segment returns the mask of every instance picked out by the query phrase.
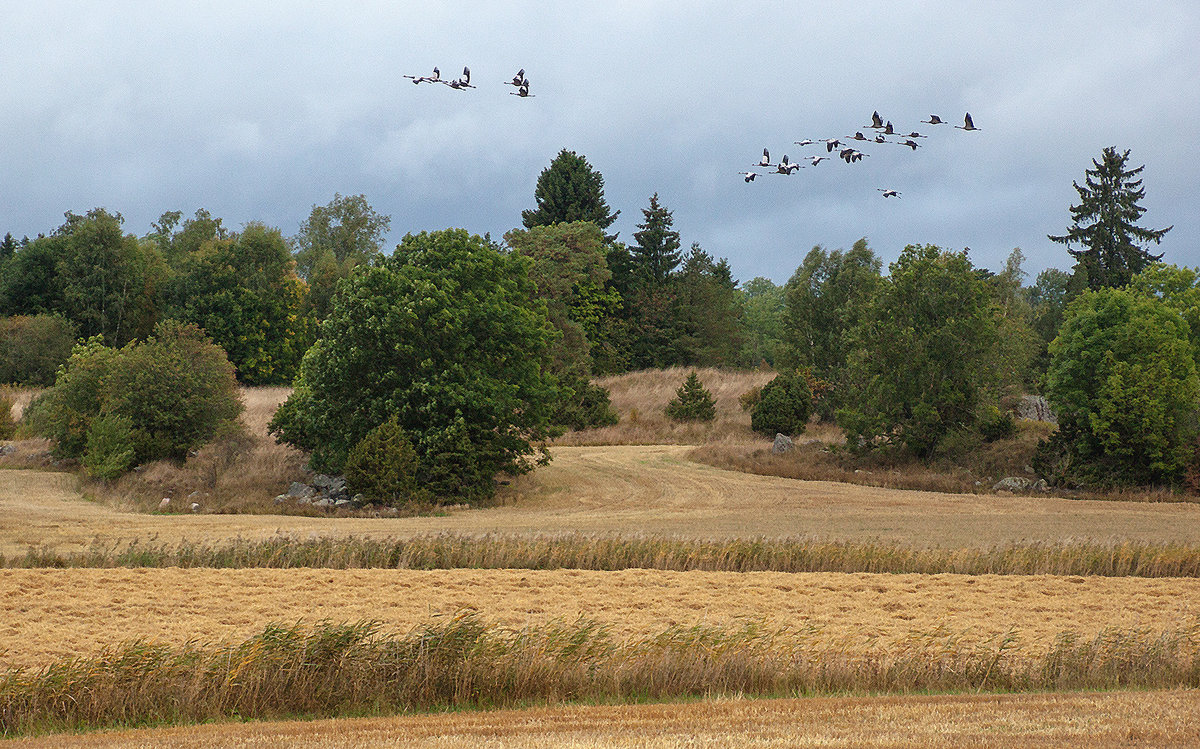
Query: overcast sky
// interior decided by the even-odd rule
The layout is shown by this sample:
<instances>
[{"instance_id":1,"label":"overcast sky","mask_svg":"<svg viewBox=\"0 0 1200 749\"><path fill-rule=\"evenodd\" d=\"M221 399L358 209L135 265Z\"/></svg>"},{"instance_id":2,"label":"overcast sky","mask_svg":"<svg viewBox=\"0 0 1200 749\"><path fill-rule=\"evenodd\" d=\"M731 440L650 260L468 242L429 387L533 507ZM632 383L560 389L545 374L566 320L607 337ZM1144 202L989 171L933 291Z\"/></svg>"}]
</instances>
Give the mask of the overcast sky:
<instances>
[{"instance_id":1,"label":"overcast sky","mask_svg":"<svg viewBox=\"0 0 1200 749\"><path fill-rule=\"evenodd\" d=\"M864 235L886 263L910 242L970 249L975 264L997 269L1014 246L1023 249L1031 275L1047 267L1070 268L1070 257L1045 235L1065 232L1077 182L1106 145L1130 150L1132 165L1145 165L1144 227L1175 226L1158 249L1169 263L1200 265L1200 45L1200 2L957 2L754 3L658 2L454 3L48 2L6 4L0 24L0 232L33 236L61 225L63 213L101 206L124 214L126 230L141 236L164 211L208 209L232 228L260 220L292 236L313 205L358 192L393 220L389 248L407 232L455 227L498 236L520 224L520 210L532 207L536 176L564 146L583 155L605 176L607 202L622 213L612 229L629 242L652 192L672 211L683 240L730 259L736 277L786 280L814 244L843 249ZM849 135L867 125L876 109L900 131L928 133L916 152L889 144L862 149L871 155L853 166L831 159L787 177L767 174L746 185L739 176L769 147L773 158L812 155L792 141ZM475 91L413 84L403 74L458 74L469 64ZM957 125L969 110L980 132L922 125L932 112ZM502 83L523 66L535 98L521 99ZM901 199L884 199L876 188L900 190Z\"/></svg>"}]
</instances>

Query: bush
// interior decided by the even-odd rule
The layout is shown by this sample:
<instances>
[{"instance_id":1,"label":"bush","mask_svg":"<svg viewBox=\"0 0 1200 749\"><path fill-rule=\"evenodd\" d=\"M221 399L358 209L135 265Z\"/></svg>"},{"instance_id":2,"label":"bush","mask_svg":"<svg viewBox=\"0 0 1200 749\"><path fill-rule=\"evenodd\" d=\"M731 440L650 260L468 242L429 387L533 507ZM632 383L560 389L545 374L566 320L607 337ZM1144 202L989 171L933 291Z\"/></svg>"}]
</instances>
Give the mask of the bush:
<instances>
[{"instance_id":1,"label":"bush","mask_svg":"<svg viewBox=\"0 0 1200 749\"><path fill-rule=\"evenodd\" d=\"M755 407L761 398L762 390L762 386L754 386L748 390L739 397L739 404L743 412L752 412Z\"/></svg>"},{"instance_id":2,"label":"bush","mask_svg":"<svg viewBox=\"0 0 1200 749\"><path fill-rule=\"evenodd\" d=\"M53 385L29 407L29 422L36 433L54 440L54 453L60 457L84 459L85 464L111 465L119 429L111 423L99 428L93 444L92 425L102 415L128 420L128 436L134 450L131 465L164 458L180 459L212 438L222 426L237 419L242 406L231 366L222 350L210 342L198 327L168 321L157 326L154 336L141 343L131 343L120 349L105 348L98 336L77 347ZM106 455L88 456L90 444L105 445Z\"/></svg>"},{"instance_id":3,"label":"bush","mask_svg":"<svg viewBox=\"0 0 1200 749\"><path fill-rule=\"evenodd\" d=\"M559 409L554 418L556 424L574 430L578 430L615 425L619 422L619 416L612 407L609 391L600 385L583 380L579 380L570 384L570 389L560 404Z\"/></svg>"},{"instance_id":4,"label":"bush","mask_svg":"<svg viewBox=\"0 0 1200 749\"><path fill-rule=\"evenodd\" d=\"M986 441L991 442L1012 437L1015 432L1015 420L1011 413L1003 412L995 406L986 407L979 419L978 426L979 433Z\"/></svg>"},{"instance_id":5,"label":"bush","mask_svg":"<svg viewBox=\"0 0 1200 749\"><path fill-rule=\"evenodd\" d=\"M761 395L751 414L751 427L753 431L772 437L779 433L790 435L800 434L805 430L812 408L812 394L806 377L802 374L779 374L762 388Z\"/></svg>"},{"instance_id":6,"label":"bush","mask_svg":"<svg viewBox=\"0 0 1200 749\"><path fill-rule=\"evenodd\" d=\"M76 339L76 331L74 325L64 318L52 315L35 315L0 318L0 382L36 386L49 386L53 384L58 368L67 362Z\"/></svg>"},{"instance_id":7,"label":"bush","mask_svg":"<svg viewBox=\"0 0 1200 749\"><path fill-rule=\"evenodd\" d=\"M695 371L693 371L682 386L676 391L676 397L666 406L665 413L669 418L679 421L715 421L715 400L709 391L704 388Z\"/></svg>"},{"instance_id":8,"label":"bush","mask_svg":"<svg viewBox=\"0 0 1200 749\"><path fill-rule=\"evenodd\" d=\"M132 422L128 417L117 415L103 415L92 419L87 435L86 447L82 462L88 473L93 477L108 481L117 478L132 467L135 453L132 430Z\"/></svg>"},{"instance_id":9,"label":"bush","mask_svg":"<svg viewBox=\"0 0 1200 749\"><path fill-rule=\"evenodd\" d=\"M346 482L351 491L361 493L372 500L381 501L393 506L398 506L417 499L419 495L417 482L418 464L416 453L410 439L401 427L397 416L393 416L366 435L350 452L346 462L345 475Z\"/></svg>"}]
</instances>

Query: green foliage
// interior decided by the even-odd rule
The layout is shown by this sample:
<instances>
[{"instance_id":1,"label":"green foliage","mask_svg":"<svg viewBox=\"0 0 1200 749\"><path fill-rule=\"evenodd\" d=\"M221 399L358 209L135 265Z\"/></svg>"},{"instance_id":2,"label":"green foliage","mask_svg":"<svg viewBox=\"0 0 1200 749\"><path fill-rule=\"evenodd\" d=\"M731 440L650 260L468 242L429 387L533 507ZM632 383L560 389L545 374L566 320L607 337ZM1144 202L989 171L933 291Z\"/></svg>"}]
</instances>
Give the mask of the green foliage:
<instances>
[{"instance_id":1,"label":"green foliage","mask_svg":"<svg viewBox=\"0 0 1200 749\"><path fill-rule=\"evenodd\" d=\"M536 209L522 211L522 220L525 228L583 221L593 223L602 230L607 229L615 220L621 211L611 212L604 198L604 178L599 172L594 170L586 158L564 148L546 169L539 175L535 189ZM616 238L605 237L610 241Z\"/></svg>"},{"instance_id":2,"label":"green foliage","mask_svg":"<svg viewBox=\"0 0 1200 749\"><path fill-rule=\"evenodd\" d=\"M48 386L53 384L56 372L68 359L76 339L74 326L66 319L56 315L41 315L0 318L0 383L11 383L34 386Z\"/></svg>"},{"instance_id":3,"label":"green foliage","mask_svg":"<svg viewBox=\"0 0 1200 749\"><path fill-rule=\"evenodd\" d=\"M418 465L417 457L411 441L400 425L398 417L394 415L371 431L349 451L344 471L347 485L353 492L360 492L370 499L384 502L397 507L421 498L417 483Z\"/></svg>"},{"instance_id":4,"label":"green foliage","mask_svg":"<svg viewBox=\"0 0 1200 749\"><path fill-rule=\"evenodd\" d=\"M105 348L98 336L76 347L68 363L60 370L55 384L30 405L30 422L36 432L55 441L54 451L57 456L86 459L93 421L101 416L128 419L128 432L133 445L135 464L163 458L183 459L188 451L208 442L220 427L236 419L242 408L232 369L222 350L210 342L198 328L169 321L156 327L154 336L141 343L131 343L121 349ZM100 432L111 445L115 426L109 424ZM108 465L110 455L90 459Z\"/></svg>"},{"instance_id":5,"label":"green foliage","mask_svg":"<svg viewBox=\"0 0 1200 749\"><path fill-rule=\"evenodd\" d=\"M761 386L754 386L739 396L739 404L743 412L751 412L757 404L761 398L762 390Z\"/></svg>"},{"instance_id":6,"label":"green foliage","mask_svg":"<svg viewBox=\"0 0 1200 749\"><path fill-rule=\"evenodd\" d=\"M1043 376L1049 366L1049 344L1057 335L1062 323L1069 294L1071 275L1059 269L1051 268L1040 272L1033 285L1025 290L1027 299L1032 311L1032 327L1036 335L1036 346L1031 364L1031 377L1036 378Z\"/></svg>"},{"instance_id":7,"label":"green foliage","mask_svg":"<svg viewBox=\"0 0 1200 749\"><path fill-rule=\"evenodd\" d=\"M1139 227L1136 223L1147 210L1138 204L1145 194L1141 179L1134 179L1144 168L1125 169L1130 150L1118 154L1116 147L1105 147L1100 161L1093 160L1094 169L1085 170L1085 186L1073 183L1080 199L1079 204L1069 207L1073 222L1064 236L1048 235L1049 240L1066 245L1091 290L1109 287L1121 287L1127 285L1132 277L1152 262L1162 259L1162 254L1154 255L1143 247L1150 242L1160 243L1162 238L1172 227L1156 230ZM1071 245L1079 245L1081 249L1071 249Z\"/></svg>"},{"instance_id":8,"label":"green foliage","mask_svg":"<svg viewBox=\"0 0 1200 749\"><path fill-rule=\"evenodd\" d=\"M997 375L996 387L998 395L1020 395L1028 392L1034 380L1032 364L1039 348L1038 336L1033 327L1033 311L1022 285L1026 274L1021 267L1025 257L1018 247L1010 253L1004 270L986 279L994 303L997 320L998 335L990 366Z\"/></svg>"},{"instance_id":9,"label":"green foliage","mask_svg":"<svg viewBox=\"0 0 1200 749\"><path fill-rule=\"evenodd\" d=\"M735 364L742 347L740 323L741 311L740 298L727 259L718 261L694 243L680 270L670 280L672 291L670 342L670 353L673 363L707 366L730 366Z\"/></svg>"},{"instance_id":10,"label":"green foliage","mask_svg":"<svg viewBox=\"0 0 1200 749\"><path fill-rule=\"evenodd\" d=\"M601 385L583 380L575 380L567 383L563 390L563 396L552 419L554 424L574 430L578 430L615 425L619 422L619 416L612 407L609 391Z\"/></svg>"},{"instance_id":11,"label":"green foliage","mask_svg":"<svg viewBox=\"0 0 1200 749\"><path fill-rule=\"evenodd\" d=\"M606 265L604 238L599 226L588 222L573 222L510 231L503 238L515 253L530 258L529 277L536 287L537 296L545 301L550 322L558 329L560 336L552 348L554 374L568 378L587 378L592 372L592 350L594 341L605 342L609 337L609 324L620 304L619 294L606 285L612 276Z\"/></svg>"},{"instance_id":12,"label":"green foliage","mask_svg":"<svg viewBox=\"0 0 1200 749\"><path fill-rule=\"evenodd\" d=\"M666 406L665 412L668 417L677 421L714 421L716 416L714 398L703 385L694 370L676 392L676 397Z\"/></svg>"},{"instance_id":13,"label":"green foliage","mask_svg":"<svg viewBox=\"0 0 1200 749\"><path fill-rule=\"evenodd\" d=\"M288 246L278 230L251 223L241 232L223 239L211 239L181 259L178 274L169 286L171 316L201 326L226 353L236 369L239 380L248 385L289 384L295 375L300 359L312 338L312 323L304 314L304 283L296 276Z\"/></svg>"},{"instance_id":14,"label":"green foliage","mask_svg":"<svg viewBox=\"0 0 1200 749\"><path fill-rule=\"evenodd\" d=\"M1181 316L1162 301L1133 290L1107 288L1079 295L1069 306L1059 335L1050 347L1051 363L1046 379L1046 396L1059 418L1060 438L1043 449L1043 478L1061 483L1092 485L1167 483L1179 481L1192 454L1192 444L1197 435L1196 415L1200 392L1187 326Z\"/></svg>"},{"instance_id":15,"label":"green foliage","mask_svg":"<svg viewBox=\"0 0 1200 749\"><path fill-rule=\"evenodd\" d=\"M1159 263L1154 263L1132 278L1129 289L1158 299L1181 316L1188 326L1192 354L1197 363L1198 372L1200 372L1200 269L1196 269Z\"/></svg>"},{"instance_id":16,"label":"green foliage","mask_svg":"<svg viewBox=\"0 0 1200 749\"><path fill-rule=\"evenodd\" d=\"M554 331L528 277L528 258L500 252L485 239L454 229L406 236L391 257L377 260L341 283L319 337L304 358L294 394L277 413L270 426L280 439L312 452L309 464L319 471L341 472L352 447L393 413L413 441L419 460L419 482L438 496L477 499L492 494L496 472L524 473L549 459L532 444L550 436L551 414L559 396L549 364Z\"/></svg>"},{"instance_id":17,"label":"green foliage","mask_svg":"<svg viewBox=\"0 0 1200 749\"><path fill-rule=\"evenodd\" d=\"M15 400L7 389L0 387L0 440L12 439L16 430L16 424L12 415L12 410L15 405Z\"/></svg>"},{"instance_id":18,"label":"green foliage","mask_svg":"<svg viewBox=\"0 0 1200 749\"><path fill-rule=\"evenodd\" d=\"M634 238L637 243L630 250L636 272L646 284L662 286L681 261L679 232L674 230L672 212L658 202L658 193L651 196L648 208L642 210L645 222L637 225L640 231L634 233Z\"/></svg>"},{"instance_id":19,"label":"green foliage","mask_svg":"<svg viewBox=\"0 0 1200 749\"><path fill-rule=\"evenodd\" d=\"M64 250L65 238L60 236L38 238L18 248L13 256L0 267L0 314L28 316L59 313L64 309L62 295L62 283L58 273L59 262Z\"/></svg>"},{"instance_id":20,"label":"green foliage","mask_svg":"<svg viewBox=\"0 0 1200 749\"><path fill-rule=\"evenodd\" d=\"M309 216L292 239L295 251L297 273L309 284L308 314L316 320L322 320L328 315L332 297L338 281L350 275L354 268L369 261L380 253L384 238L390 227L391 218L375 211L363 195L345 196L335 193L334 200L323 206L313 206Z\"/></svg>"},{"instance_id":21,"label":"green foliage","mask_svg":"<svg viewBox=\"0 0 1200 749\"><path fill-rule=\"evenodd\" d=\"M784 316L786 308L785 289L762 277L756 277L742 286L741 293L740 337L742 341L742 349L737 359L742 366L753 367L764 365L772 367L776 365L782 352L784 335Z\"/></svg>"},{"instance_id":22,"label":"green foliage","mask_svg":"<svg viewBox=\"0 0 1200 749\"><path fill-rule=\"evenodd\" d=\"M855 347L848 361L847 382L850 392L837 416L851 446L901 445L918 457L928 458L948 431L973 425L977 409L984 397L995 389L996 373L992 370L998 334L997 317L986 282L976 274L965 254L946 252L934 246L909 246L890 267L890 277L881 281L852 335Z\"/></svg>"},{"instance_id":23,"label":"green foliage","mask_svg":"<svg viewBox=\"0 0 1200 749\"><path fill-rule=\"evenodd\" d=\"M986 441L991 442L1012 437L1016 429L1016 423L1012 414L1001 410L992 404L985 408L978 421L978 429L980 434Z\"/></svg>"},{"instance_id":24,"label":"green foliage","mask_svg":"<svg viewBox=\"0 0 1200 749\"><path fill-rule=\"evenodd\" d=\"M785 347L784 364L788 366L810 367L815 375L835 381L839 379L853 344L849 334L860 322L880 281L881 262L863 239L859 239L847 253L840 250L830 252L819 246L812 248L785 287L784 343Z\"/></svg>"},{"instance_id":25,"label":"green foliage","mask_svg":"<svg viewBox=\"0 0 1200 749\"><path fill-rule=\"evenodd\" d=\"M91 421L87 434L85 451L82 462L90 476L107 481L113 480L127 471L134 465L135 452L132 420L125 416L111 414L98 416Z\"/></svg>"},{"instance_id":26,"label":"green foliage","mask_svg":"<svg viewBox=\"0 0 1200 749\"><path fill-rule=\"evenodd\" d=\"M812 410L812 393L809 387L807 378L801 373L779 374L762 388L760 396L751 413L751 427L753 431L772 437L779 433L790 435L800 434L806 429L808 420Z\"/></svg>"}]
</instances>

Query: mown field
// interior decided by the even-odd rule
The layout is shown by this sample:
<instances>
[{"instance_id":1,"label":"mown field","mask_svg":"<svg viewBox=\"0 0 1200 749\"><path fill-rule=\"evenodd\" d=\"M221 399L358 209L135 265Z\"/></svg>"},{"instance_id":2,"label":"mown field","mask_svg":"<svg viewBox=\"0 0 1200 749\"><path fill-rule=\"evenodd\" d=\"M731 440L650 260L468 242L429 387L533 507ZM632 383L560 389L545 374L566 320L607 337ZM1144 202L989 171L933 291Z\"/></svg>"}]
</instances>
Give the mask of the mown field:
<instances>
[{"instance_id":1,"label":"mown field","mask_svg":"<svg viewBox=\"0 0 1200 749\"><path fill-rule=\"evenodd\" d=\"M611 642L628 644L611 678L636 654L668 646L653 668L728 687L664 687L658 698L707 696L721 699L675 705L555 708L353 721L209 726L75 737L78 746L344 746L401 744L527 746L744 745L747 735L763 746L886 746L1195 745L1197 700L1195 691L1076 693L1079 688L1200 686L1200 577L1193 574L1200 543L1200 505L918 491L742 473L691 460L696 443L742 450L751 442L736 397L769 375L712 373L721 416L711 433L668 424L656 412L678 372L620 379L612 391L623 425L565 438L554 449L554 463L504 486L494 506L415 517L385 518L252 514L211 506L196 514L146 512L136 494L158 486L189 487L201 470L158 465L89 502L73 475L36 468L0 469L0 560L14 568L0 569L0 666L50 678L75 657L90 677L150 653L185 653L189 647L244 648L274 623L377 622L382 631L405 636L468 614L496 634L597 626ZM258 440L230 471L210 477L213 494L232 499L294 472L299 454L265 440L265 424L286 389L248 390L246 423ZM867 698L748 701L719 698L734 693L788 694L813 676L795 672L795 652L815 652L829 664L869 663L870 677L848 673L812 692L1063 689L1055 695ZM730 682L695 675L670 648L682 632L709 632L735 650L748 630L771 633L770 662L718 663ZM424 538L455 533L466 550L453 560L379 564L354 539L395 540ZM161 567L179 544L201 544L177 559L223 559L231 569ZM307 551L295 545L330 538L319 568L294 568ZM558 536L572 551L553 562L536 550ZM547 687L528 691L531 702L582 692ZM738 569L869 569L873 572L745 572ZM1010 574L931 574L955 569L1003 571ZM616 687L588 699L630 699ZM252 544L281 536L292 539L278 548ZM1020 574L1079 568L1096 574ZM219 704L193 714L228 717ZM642 545L605 546L606 539L632 539ZM794 564L796 547L818 559Z\"/></svg>"}]
</instances>

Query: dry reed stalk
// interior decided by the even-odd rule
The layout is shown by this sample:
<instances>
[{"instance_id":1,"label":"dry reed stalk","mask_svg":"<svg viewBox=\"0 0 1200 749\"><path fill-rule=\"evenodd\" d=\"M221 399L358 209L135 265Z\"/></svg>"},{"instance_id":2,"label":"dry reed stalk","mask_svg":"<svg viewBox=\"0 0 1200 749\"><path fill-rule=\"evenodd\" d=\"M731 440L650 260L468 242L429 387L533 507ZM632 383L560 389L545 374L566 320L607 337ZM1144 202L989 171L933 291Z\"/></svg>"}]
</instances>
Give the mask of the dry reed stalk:
<instances>
[{"instance_id":1,"label":"dry reed stalk","mask_svg":"<svg viewBox=\"0 0 1200 749\"><path fill-rule=\"evenodd\" d=\"M37 671L11 671L0 677L0 730L5 737L36 732L218 720L382 714L450 708L502 707L533 702L657 700L693 696L959 692L985 690L999 692L1200 686L1197 632L1106 631L1085 642L1065 632L1048 654L1029 657L1007 643L963 646L944 641L917 641L891 649L855 653L808 647L803 634L759 629L673 628L645 640L615 642L602 627L585 620L517 630L488 627L468 613L403 634L383 632L376 623L271 625L252 638L232 646L191 644L177 649L134 641L94 658L65 661Z\"/></svg>"}]
</instances>

